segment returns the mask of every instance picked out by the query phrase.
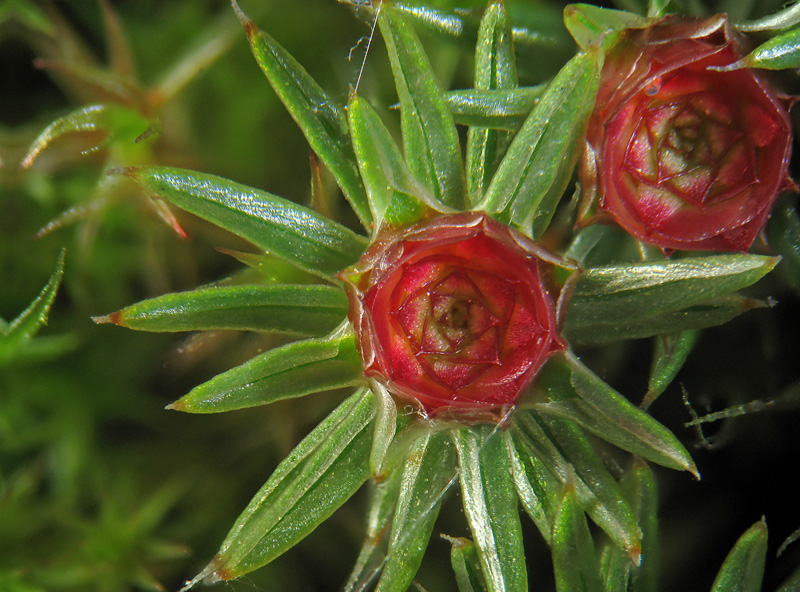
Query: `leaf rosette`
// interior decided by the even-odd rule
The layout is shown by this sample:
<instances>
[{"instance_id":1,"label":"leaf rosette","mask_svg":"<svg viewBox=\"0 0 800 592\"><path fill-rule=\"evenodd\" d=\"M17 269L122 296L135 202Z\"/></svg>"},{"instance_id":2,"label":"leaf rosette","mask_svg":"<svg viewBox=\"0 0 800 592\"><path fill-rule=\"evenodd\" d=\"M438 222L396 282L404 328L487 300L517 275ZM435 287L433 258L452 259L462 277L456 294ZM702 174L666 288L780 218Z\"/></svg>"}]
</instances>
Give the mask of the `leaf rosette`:
<instances>
[{"instance_id":1,"label":"leaf rosette","mask_svg":"<svg viewBox=\"0 0 800 592\"><path fill-rule=\"evenodd\" d=\"M348 284L351 307L349 316L353 324L367 375L383 383L393 394L418 404L429 414L445 409L478 410L514 404L552 352L565 348L556 326L553 301L544 285L540 265L544 261L542 249L521 234L479 212L442 216L386 235L375 242L355 266L339 274Z\"/></svg>"},{"instance_id":2,"label":"leaf rosette","mask_svg":"<svg viewBox=\"0 0 800 592\"><path fill-rule=\"evenodd\" d=\"M767 81L750 69L725 70L742 59L741 40L724 15L701 20L670 15L641 28L626 28L606 55L595 109L589 121L579 175L584 193L583 220L595 214L608 215L633 236L665 249L728 251L747 251L764 224L781 190L792 186L787 171L793 139L785 99Z\"/></svg>"}]
</instances>

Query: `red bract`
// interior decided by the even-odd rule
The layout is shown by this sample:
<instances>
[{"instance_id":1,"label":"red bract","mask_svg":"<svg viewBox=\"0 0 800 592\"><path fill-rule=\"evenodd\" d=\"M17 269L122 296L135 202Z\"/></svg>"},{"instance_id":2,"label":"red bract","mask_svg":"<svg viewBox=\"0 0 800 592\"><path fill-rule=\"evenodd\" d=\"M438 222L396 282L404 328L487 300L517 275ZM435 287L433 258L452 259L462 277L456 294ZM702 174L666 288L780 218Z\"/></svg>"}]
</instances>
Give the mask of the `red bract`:
<instances>
[{"instance_id":1,"label":"red bract","mask_svg":"<svg viewBox=\"0 0 800 592\"><path fill-rule=\"evenodd\" d=\"M643 29L627 29L605 59L595 110L590 119L581 168L581 183L585 193L584 214L593 210L610 214L618 224L637 238L666 249L747 251L764 224L780 190L792 186L787 174L793 132L783 98L752 70L714 71L738 61L742 56L735 32L723 16L702 20L667 17Z\"/></svg>"},{"instance_id":2,"label":"red bract","mask_svg":"<svg viewBox=\"0 0 800 592\"><path fill-rule=\"evenodd\" d=\"M527 238L478 212L442 216L380 237L354 267L339 274L347 283L351 302L350 319L354 325L366 375L382 383L393 394L417 404L431 415L446 409L468 411L513 405L551 353L565 347L556 330L553 302L543 284L539 269L542 251Z\"/></svg>"}]
</instances>

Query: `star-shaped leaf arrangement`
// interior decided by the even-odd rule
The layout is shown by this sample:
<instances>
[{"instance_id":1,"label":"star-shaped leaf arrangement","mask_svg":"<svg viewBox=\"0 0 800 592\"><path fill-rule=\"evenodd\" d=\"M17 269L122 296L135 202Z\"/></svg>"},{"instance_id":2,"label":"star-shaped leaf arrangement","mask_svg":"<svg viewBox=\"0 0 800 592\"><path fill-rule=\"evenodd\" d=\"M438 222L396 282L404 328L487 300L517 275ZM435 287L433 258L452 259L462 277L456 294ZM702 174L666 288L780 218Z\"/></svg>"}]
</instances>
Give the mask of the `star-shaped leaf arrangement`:
<instances>
[{"instance_id":1,"label":"star-shaped leaf arrangement","mask_svg":"<svg viewBox=\"0 0 800 592\"><path fill-rule=\"evenodd\" d=\"M515 59L515 33L502 2L492 1L481 15L477 35L474 89L443 91L405 7L387 2L366 6L387 48L399 102L401 141L397 141L374 107L354 89L344 105L318 85L292 56L233 3L260 68L353 209L363 233L287 199L213 175L176 168L143 166L115 169L153 195L246 239L261 253L236 256L265 273L260 283L213 286L149 299L95 320L140 330L173 331L230 329L282 333L299 338L259 355L193 389L169 408L194 413L224 412L345 387L351 392L281 463L238 518L213 560L185 586L235 579L276 559L330 516L369 480L372 489L364 544L345 589L406 590L413 582L447 493L459 487L471 538L451 538L454 575L461 590L528 591L520 505L552 550L558 589L604 590L601 577L652 580L653 484L646 461L699 476L690 455L674 434L606 383L579 359L575 347L657 335L663 345L654 363L647 402L661 394L686 359L699 329L719 324L764 303L737 294L770 272L778 258L742 253L595 262L606 241L603 228L589 227L559 241L553 229L568 190L599 84L604 49L588 42L546 85L519 87ZM634 455L624 476L608 466L596 439ZM288 283L269 271L266 255L293 265L308 282ZM611 545L599 556L588 528L587 517L608 535ZM457 124L468 125L465 159Z\"/></svg>"}]
</instances>

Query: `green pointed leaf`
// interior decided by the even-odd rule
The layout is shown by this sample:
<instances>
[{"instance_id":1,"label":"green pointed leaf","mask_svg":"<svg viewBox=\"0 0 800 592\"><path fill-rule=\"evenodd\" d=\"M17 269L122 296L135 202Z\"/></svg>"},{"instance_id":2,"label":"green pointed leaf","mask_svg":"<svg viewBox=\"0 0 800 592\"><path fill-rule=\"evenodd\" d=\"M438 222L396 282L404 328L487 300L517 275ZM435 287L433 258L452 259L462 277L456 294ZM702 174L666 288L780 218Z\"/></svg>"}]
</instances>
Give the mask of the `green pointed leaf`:
<instances>
[{"instance_id":1,"label":"green pointed leaf","mask_svg":"<svg viewBox=\"0 0 800 592\"><path fill-rule=\"evenodd\" d=\"M631 567L631 583L630 592L657 592L658 587L659 558L660 554L658 523L658 489L655 476L647 464L639 459L634 459L633 465L626 473L622 481L622 486L628 499L633 507L643 534L642 541L641 557L638 565L632 565L628 557L620 558Z\"/></svg>"},{"instance_id":2,"label":"green pointed leaf","mask_svg":"<svg viewBox=\"0 0 800 592\"><path fill-rule=\"evenodd\" d=\"M511 25L502 2L491 2L487 8L481 21L475 55L475 72L474 87L480 90L513 89L518 86ZM467 150L466 163L468 194L472 205L477 204L481 199L505 152L513 137L511 133L485 128L471 127L467 134Z\"/></svg>"},{"instance_id":3,"label":"green pointed leaf","mask_svg":"<svg viewBox=\"0 0 800 592\"><path fill-rule=\"evenodd\" d=\"M207 330L226 330L272 331L314 336L327 334L337 327L347 315L348 301L343 291L333 286L317 285L237 285L202 288L185 292L168 294L143 301L106 316L95 318L96 322L108 322L136 330L159 332Z\"/></svg>"},{"instance_id":4,"label":"green pointed leaf","mask_svg":"<svg viewBox=\"0 0 800 592\"><path fill-rule=\"evenodd\" d=\"M518 88L491 90L472 89L449 91L445 93L446 100L455 120L458 124L502 130L518 130L530 113L547 87L545 84L536 86Z\"/></svg>"},{"instance_id":5,"label":"green pointed leaf","mask_svg":"<svg viewBox=\"0 0 800 592\"><path fill-rule=\"evenodd\" d=\"M503 222L513 225L537 239L546 229L571 177L578 154L578 141L593 107L599 78L600 60L596 52L578 54L566 64L550 84L516 136L501 163L479 207Z\"/></svg>"},{"instance_id":6,"label":"green pointed leaf","mask_svg":"<svg viewBox=\"0 0 800 592\"><path fill-rule=\"evenodd\" d=\"M385 554L380 544L388 537L391 521L400 491L401 477L401 471L395 471L382 481L375 482L371 494L368 513L366 532L363 543L354 567L342 592L360 592L366 589L378 575L385 560Z\"/></svg>"},{"instance_id":7,"label":"green pointed leaf","mask_svg":"<svg viewBox=\"0 0 800 592\"><path fill-rule=\"evenodd\" d=\"M648 390L641 405L642 409L647 409L664 391L672 382L686 361L699 336L699 330L687 330L679 333L656 338L656 343L648 386Z\"/></svg>"},{"instance_id":8,"label":"green pointed leaf","mask_svg":"<svg viewBox=\"0 0 800 592\"><path fill-rule=\"evenodd\" d=\"M303 284L316 283L319 277L303 270L283 259L267 253L254 253L242 252L231 249L217 247L218 251L234 258L241 263L256 271L265 282L273 284Z\"/></svg>"},{"instance_id":9,"label":"green pointed leaf","mask_svg":"<svg viewBox=\"0 0 800 592\"><path fill-rule=\"evenodd\" d=\"M527 592L528 588L519 512L517 508L515 492L509 469L509 463L501 431L495 428L464 428L452 432L458 453L463 504L472 535L478 549L482 570L488 589L493 592Z\"/></svg>"},{"instance_id":10,"label":"green pointed leaf","mask_svg":"<svg viewBox=\"0 0 800 592\"><path fill-rule=\"evenodd\" d=\"M456 458L452 441L446 432L428 433L417 441L403 468L402 483L393 521L386 562L375 592L404 592L408 590L423 558L444 496L456 479Z\"/></svg>"},{"instance_id":11,"label":"green pointed leaf","mask_svg":"<svg viewBox=\"0 0 800 592\"><path fill-rule=\"evenodd\" d=\"M212 175L180 169L154 166L128 168L120 171L132 178L146 190L167 200L172 203L249 241L260 248L282 257L303 269L328 277L353 263L359 258L367 243L365 238L309 209L268 193Z\"/></svg>"},{"instance_id":12,"label":"green pointed leaf","mask_svg":"<svg viewBox=\"0 0 800 592\"><path fill-rule=\"evenodd\" d=\"M454 571L459 592L487 592L487 588L482 573L477 548L471 540L461 537L455 538L447 537L443 537L451 543L451 565Z\"/></svg>"},{"instance_id":13,"label":"green pointed leaf","mask_svg":"<svg viewBox=\"0 0 800 592\"><path fill-rule=\"evenodd\" d=\"M512 430L519 452L526 457L536 458L558 478L558 493L567 485L574 488L579 504L607 534L616 545L623 549L630 557L638 556L641 543L641 532L633 510L625 498L619 485L595 451L592 444L580 428L572 422L534 412L519 411L514 415ZM548 500L551 523L559 500Z\"/></svg>"},{"instance_id":14,"label":"green pointed leaf","mask_svg":"<svg viewBox=\"0 0 800 592\"><path fill-rule=\"evenodd\" d=\"M400 105L404 149L409 167L419 180L424 183L437 201L449 207L459 209L465 204L465 180L459 141L454 121L432 68L417 36L400 11L392 7L384 7L377 18L388 51Z\"/></svg>"},{"instance_id":15,"label":"green pointed leaf","mask_svg":"<svg viewBox=\"0 0 800 592\"><path fill-rule=\"evenodd\" d=\"M365 100L355 96L348 103L348 118L359 167L365 184L374 223L374 232L378 231L384 222L392 226L400 226L412 223L423 217L426 212L425 202L430 202L427 193L410 173L404 159L390 134L374 110Z\"/></svg>"},{"instance_id":16,"label":"green pointed leaf","mask_svg":"<svg viewBox=\"0 0 800 592\"><path fill-rule=\"evenodd\" d=\"M670 468L689 471L698 476L696 468L687 450L669 430L646 413L636 407L587 368L570 352L559 352L553 356L544 368L537 381L537 388L549 401L535 404L535 410L573 420L587 430L618 447L656 463Z\"/></svg>"},{"instance_id":17,"label":"green pointed leaf","mask_svg":"<svg viewBox=\"0 0 800 592\"><path fill-rule=\"evenodd\" d=\"M625 474L621 482L626 497L633 508L643 533L641 555L635 558L611 545L605 545L601 559L601 575L609 592L658 592L657 579L659 564L659 540L657 512L658 508L658 494L655 476L644 461L635 457L632 466Z\"/></svg>"},{"instance_id":18,"label":"green pointed leaf","mask_svg":"<svg viewBox=\"0 0 800 592\"><path fill-rule=\"evenodd\" d=\"M366 228L370 227L371 219L365 190L359 175L355 157L348 133L347 117L343 108L329 95L322 88L288 52L270 36L259 29L238 7L234 1L234 7L246 32L254 57L278 96L302 131L313 151L317 154L334 176L353 209Z\"/></svg>"},{"instance_id":19,"label":"green pointed leaf","mask_svg":"<svg viewBox=\"0 0 800 592\"><path fill-rule=\"evenodd\" d=\"M628 592L629 586L631 563L629 559L616 547L612 545L606 545L601 554L599 562L599 567L600 577L605 587L605 592Z\"/></svg>"},{"instance_id":20,"label":"green pointed leaf","mask_svg":"<svg viewBox=\"0 0 800 592\"><path fill-rule=\"evenodd\" d=\"M598 7L587 4L580 3L568 5L564 11L564 22L567 29L579 47L585 51L613 33L629 28L642 28L648 25L648 20L642 16L629 12Z\"/></svg>"},{"instance_id":21,"label":"green pointed leaf","mask_svg":"<svg viewBox=\"0 0 800 592\"><path fill-rule=\"evenodd\" d=\"M757 20L737 24L736 28L744 32L764 31L785 29L800 24L800 4L795 3L782 10Z\"/></svg>"},{"instance_id":22,"label":"green pointed leaf","mask_svg":"<svg viewBox=\"0 0 800 592\"><path fill-rule=\"evenodd\" d=\"M363 379L361 361L355 345L355 340L349 325L344 325L329 337L295 342L268 351L194 388L186 395L171 405L171 409L193 413L216 413L267 404L276 401L361 383Z\"/></svg>"},{"instance_id":23,"label":"green pointed leaf","mask_svg":"<svg viewBox=\"0 0 800 592\"><path fill-rule=\"evenodd\" d=\"M29 168L42 152L54 141L63 136L74 133L100 132L105 135L93 150L99 149L112 140L120 138L132 141L148 129L150 123L138 113L130 109L112 104L96 104L83 107L59 118L46 127L34 141L21 163L22 168Z\"/></svg>"},{"instance_id":24,"label":"green pointed leaf","mask_svg":"<svg viewBox=\"0 0 800 592\"><path fill-rule=\"evenodd\" d=\"M714 303L715 298L724 296L755 283L778 263L778 258L745 254L731 254L597 267L585 270L579 279L568 305L565 326L565 333L602 333L603 325L611 335L616 331L624 335L646 332L647 324L636 323L643 320L656 326L655 320L670 321L670 313L676 313L679 321L683 311L693 312L692 307L702 304L701 310L720 308L745 311L748 305L743 301L724 300ZM684 325L671 330L658 325L658 330L649 334L667 333L693 327Z\"/></svg>"},{"instance_id":25,"label":"green pointed leaf","mask_svg":"<svg viewBox=\"0 0 800 592\"><path fill-rule=\"evenodd\" d=\"M742 59L728 66L714 68L712 69L723 71L737 70L743 68L753 68L773 70L788 69L795 69L800 67L800 26L781 34L777 35L759 46Z\"/></svg>"},{"instance_id":26,"label":"green pointed leaf","mask_svg":"<svg viewBox=\"0 0 800 592\"><path fill-rule=\"evenodd\" d=\"M598 318L593 323L572 323L567 315L563 334L572 344L596 344L623 339L638 339L682 331L702 329L723 324L748 311L769 306L771 302L752 299L733 294L718 297L697 305L691 306L678 311L655 314L649 318L626 321L620 320L610 320Z\"/></svg>"},{"instance_id":27,"label":"green pointed leaf","mask_svg":"<svg viewBox=\"0 0 800 592\"><path fill-rule=\"evenodd\" d=\"M47 283L38 295L22 313L9 323L3 321L0 325L0 365L9 362L19 354L23 346L27 345L38 330L47 323L48 315L63 275L65 251L62 248L56 266Z\"/></svg>"},{"instance_id":28,"label":"green pointed leaf","mask_svg":"<svg viewBox=\"0 0 800 592\"><path fill-rule=\"evenodd\" d=\"M218 553L205 569L187 585L186 589L201 581L207 584L239 577L270 562L304 538L354 494L369 476L368 459L371 440L371 424L374 414L374 399L367 389L362 389L347 399L304 439L279 466L239 517L224 541Z\"/></svg>"},{"instance_id":29,"label":"green pointed leaf","mask_svg":"<svg viewBox=\"0 0 800 592\"><path fill-rule=\"evenodd\" d=\"M537 453L536 446L527 441L527 436L516 434L513 440L510 431L506 431L504 435L506 439L506 447L508 452L512 478L519 499L524 509L534 522L545 540L549 545L555 515L560 499L563 483L548 469L549 461Z\"/></svg>"},{"instance_id":30,"label":"green pointed leaf","mask_svg":"<svg viewBox=\"0 0 800 592\"><path fill-rule=\"evenodd\" d=\"M796 207L787 202L777 204L770 217L768 229L769 242L781 257L781 262L778 268L784 276L796 290L800 291L800 217Z\"/></svg>"},{"instance_id":31,"label":"green pointed leaf","mask_svg":"<svg viewBox=\"0 0 800 592\"><path fill-rule=\"evenodd\" d=\"M557 592L603 592L603 588L599 575L599 566L592 539L584 514L577 502L575 490L568 486L564 493L555 521L551 548L553 560Z\"/></svg>"},{"instance_id":32,"label":"green pointed leaf","mask_svg":"<svg viewBox=\"0 0 800 592\"><path fill-rule=\"evenodd\" d=\"M761 591L767 548L767 527L763 518L742 535L726 558L712 585L711 592L757 592Z\"/></svg>"}]
</instances>

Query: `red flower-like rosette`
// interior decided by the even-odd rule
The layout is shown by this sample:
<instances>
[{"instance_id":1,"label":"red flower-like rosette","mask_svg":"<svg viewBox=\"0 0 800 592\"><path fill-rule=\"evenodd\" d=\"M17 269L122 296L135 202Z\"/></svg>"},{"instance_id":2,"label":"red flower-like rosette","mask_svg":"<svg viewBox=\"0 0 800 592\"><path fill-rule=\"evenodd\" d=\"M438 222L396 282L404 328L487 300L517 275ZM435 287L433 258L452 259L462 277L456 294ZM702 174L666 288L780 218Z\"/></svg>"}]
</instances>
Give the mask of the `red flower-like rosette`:
<instances>
[{"instance_id":1,"label":"red flower-like rosette","mask_svg":"<svg viewBox=\"0 0 800 592\"><path fill-rule=\"evenodd\" d=\"M580 174L584 198L584 216L606 213L634 237L666 249L747 251L764 224L781 190L793 186L787 174L793 136L784 98L752 69L717 70L738 62L743 56L738 37L724 16L701 20L670 16L645 28L625 30L605 58L595 109L589 121Z\"/></svg>"},{"instance_id":2,"label":"red flower-like rosette","mask_svg":"<svg viewBox=\"0 0 800 592\"><path fill-rule=\"evenodd\" d=\"M525 390L550 354L566 347L557 332L553 302L542 280L540 269L542 252L532 241L481 213L474 212L442 216L380 236L355 266L339 274L347 283L351 302L350 319L354 325L366 375L382 383L392 394L415 403L431 416L443 410L481 410L513 405Z\"/></svg>"}]
</instances>

